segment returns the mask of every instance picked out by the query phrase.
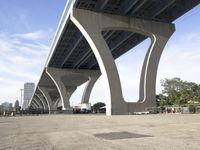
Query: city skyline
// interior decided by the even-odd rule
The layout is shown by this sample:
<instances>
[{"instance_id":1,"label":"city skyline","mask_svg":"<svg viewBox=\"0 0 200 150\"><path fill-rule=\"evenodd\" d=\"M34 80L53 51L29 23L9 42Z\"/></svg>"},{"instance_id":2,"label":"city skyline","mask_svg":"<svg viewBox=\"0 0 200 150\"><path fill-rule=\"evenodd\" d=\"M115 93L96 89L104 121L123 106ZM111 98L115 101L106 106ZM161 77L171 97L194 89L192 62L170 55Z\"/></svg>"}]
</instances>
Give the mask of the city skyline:
<instances>
[{"instance_id":1,"label":"city skyline","mask_svg":"<svg viewBox=\"0 0 200 150\"><path fill-rule=\"evenodd\" d=\"M65 0L58 1L59 3L52 0L45 3L44 1L38 1L29 0L31 1L20 0L11 4L5 1L0 1L0 28L0 46L1 52L0 61L1 73L0 80L1 84L0 88L1 92L0 99L0 103L8 101L13 103L16 99L20 99L20 90L24 82L33 82L37 83L41 74L44 65L49 52L51 43L65 5ZM157 81L157 92L161 92L160 79L176 77L193 82L200 83L199 75L200 71L196 68L200 63L200 50L199 52L200 31L198 28L200 24L200 7L198 6L194 9L175 21L176 31L165 47L158 70ZM140 70L144 56L150 42L149 38L141 44L134 48L124 55L116 60L117 66L119 70L125 100L130 101L137 101L139 85L139 80ZM100 78L97 82L91 95L92 103L99 101L105 101L104 96L105 98L102 79ZM74 94L71 99L74 104L80 102L84 86L83 84ZM13 9L6 10L9 6Z\"/></svg>"}]
</instances>

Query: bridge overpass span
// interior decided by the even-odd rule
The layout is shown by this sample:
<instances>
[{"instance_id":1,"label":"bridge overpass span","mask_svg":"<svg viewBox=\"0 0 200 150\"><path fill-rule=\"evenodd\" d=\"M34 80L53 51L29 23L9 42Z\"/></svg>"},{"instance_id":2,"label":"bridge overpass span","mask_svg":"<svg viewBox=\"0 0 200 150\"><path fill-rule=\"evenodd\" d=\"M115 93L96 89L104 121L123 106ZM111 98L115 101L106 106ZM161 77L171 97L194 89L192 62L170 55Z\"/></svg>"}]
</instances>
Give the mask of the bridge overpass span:
<instances>
[{"instance_id":1,"label":"bridge overpass span","mask_svg":"<svg viewBox=\"0 0 200 150\"><path fill-rule=\"evenodd\" d=\"M42 107L47 109L51 112L56 109L56 105L61 102L64 111L70 112L71 108L69 102L71 96L78 86L86 82L88 83L83 92L82 103L88 103L91 91L97 79L102 75L105 83L106 99L106 115L124 114L128 114L135 111L143 111L147 107L152 107L156 106L155 89L157 69L162 52L168 40L175 30L175 26L172 22L200 3L200 0L125 0L68 0L55 35L48 58L37 86L29 106L36 107ZM146 54L141 72L140 80L139 99L137 103L126 103L123 98L119 76L116 65L114 60L121 56L149 37L151 40L151 44Z\"/></svg>"}]
</instances>

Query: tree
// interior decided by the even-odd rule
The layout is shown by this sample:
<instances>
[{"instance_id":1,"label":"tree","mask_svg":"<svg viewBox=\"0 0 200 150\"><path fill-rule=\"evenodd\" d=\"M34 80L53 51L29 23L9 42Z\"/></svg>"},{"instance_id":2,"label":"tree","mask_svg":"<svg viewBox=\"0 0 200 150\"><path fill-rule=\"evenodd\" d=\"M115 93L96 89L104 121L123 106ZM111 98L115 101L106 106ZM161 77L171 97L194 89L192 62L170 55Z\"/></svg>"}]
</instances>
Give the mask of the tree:
<instances>
[{"instance_id":1,"label":"tree","mask_svg":"<svg viewBox=\"0 0 200 150\"><path fill-rule=\"evenodd\" d=\"M17 113L19 113L20 109L19 102L17 99L15 102L15 106L14 106L16 110Z\"/></svg>"},{"instance_id":2,"label":"tree","mask_svg":"<svg viewBox=\"0 0 200 150\"><path fill-rule=\"evenodd\" d=\"M179 78L174 78L170 79L167 79L161 80L161 84L163 87L162 94L159 95L160 100L160 104L161 106L168 105L183 105L188 103L188 101L200 101L200 85L197 85L196 83L184 81Z\"/></svg>"}]
</instances>

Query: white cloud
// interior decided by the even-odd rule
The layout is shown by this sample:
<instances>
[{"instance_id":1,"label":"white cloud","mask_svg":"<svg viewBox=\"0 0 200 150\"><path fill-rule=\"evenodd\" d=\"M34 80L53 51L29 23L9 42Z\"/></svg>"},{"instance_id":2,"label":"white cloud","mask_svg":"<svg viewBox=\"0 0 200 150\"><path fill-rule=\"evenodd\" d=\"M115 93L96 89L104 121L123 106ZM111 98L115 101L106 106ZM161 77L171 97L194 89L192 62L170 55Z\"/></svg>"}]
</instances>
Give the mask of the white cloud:
<instances>
[{"instance_id":1,"label":"white cloud","mask_svg":"<svg viewBox=\"0 0 200 150\"><path fill-rule=\"evenodd\" d=\"M43 39L47 37L47 33L48 33L50 32L45 32L41 30L37 31L28 33L20 34L16 34L14 35L15 37L29 40L39 40Z\"/></svg>"},{"instance_id":2,"label":"white cloud","mask_svg":"<svg viewBox=\"0 0 200 150\"><path fill-rule=\"evenodd\" d=\"M48 35L43 34L41 34L46 32L45 31L40 31L42 30L31 33L23 34L15 34L11 35L7 33L0 33L0 53L1 51L0 60L0 85L1 83L0 92L1 90L0 97L0 102L7 100L15 100L19 95L19 89L24 87L23 86L24 82L38 82L39 77L45 62L49 50L49 46L45 44L43 44L44 40L39 41L39 39L46 38L44 37ZM10 91L8 92L2 92L4 91Z\"/></svg>"}]
</instances>

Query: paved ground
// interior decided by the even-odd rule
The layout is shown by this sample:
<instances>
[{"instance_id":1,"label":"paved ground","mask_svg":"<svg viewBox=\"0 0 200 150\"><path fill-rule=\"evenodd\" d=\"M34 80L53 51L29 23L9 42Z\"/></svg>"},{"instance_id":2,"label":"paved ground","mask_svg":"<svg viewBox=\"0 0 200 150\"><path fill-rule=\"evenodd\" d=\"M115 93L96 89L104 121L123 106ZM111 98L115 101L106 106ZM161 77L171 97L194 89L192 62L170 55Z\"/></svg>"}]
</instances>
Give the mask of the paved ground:
<instances>
[{"instance_id":1,"label":"paved ground","mask_svg":"<svg viewBox=\"0 0 200 150\"><path fill-rule=\"evenodd\" d=\"M172 114L174 115L147 115L117 116L108 117L100 115L53 115L17 117L0 118L0 150L67 150L141 150L149 150L153 149L160 150L200 150L200 114L192 115Z\"/></svg>"}]
</instances>

